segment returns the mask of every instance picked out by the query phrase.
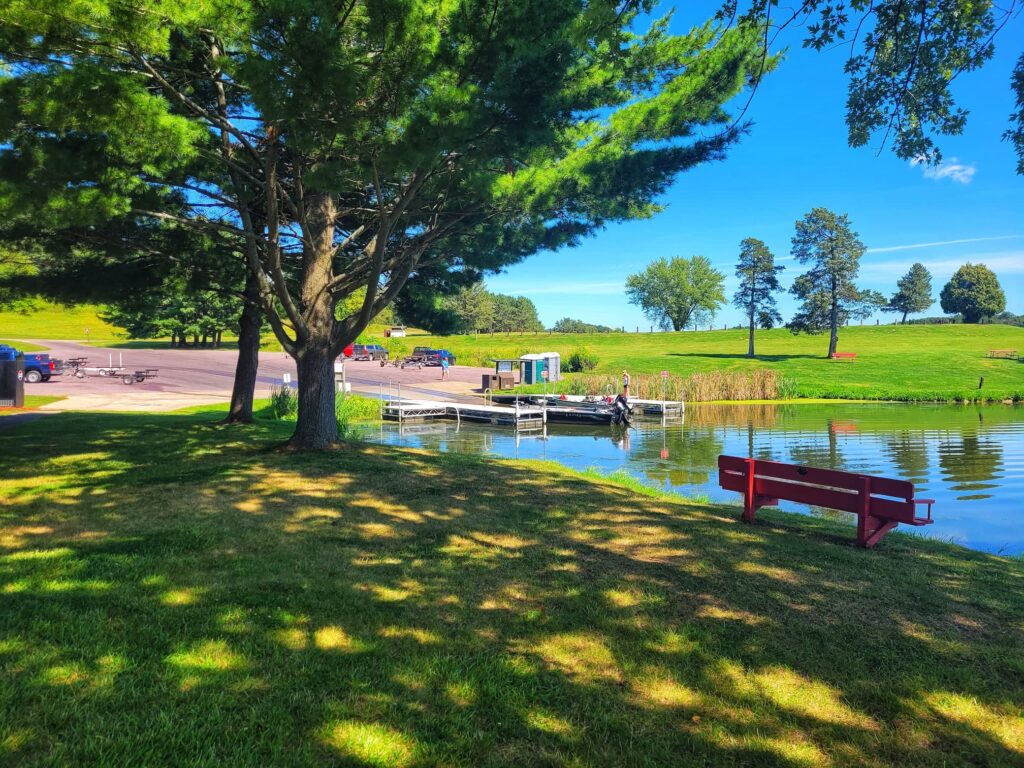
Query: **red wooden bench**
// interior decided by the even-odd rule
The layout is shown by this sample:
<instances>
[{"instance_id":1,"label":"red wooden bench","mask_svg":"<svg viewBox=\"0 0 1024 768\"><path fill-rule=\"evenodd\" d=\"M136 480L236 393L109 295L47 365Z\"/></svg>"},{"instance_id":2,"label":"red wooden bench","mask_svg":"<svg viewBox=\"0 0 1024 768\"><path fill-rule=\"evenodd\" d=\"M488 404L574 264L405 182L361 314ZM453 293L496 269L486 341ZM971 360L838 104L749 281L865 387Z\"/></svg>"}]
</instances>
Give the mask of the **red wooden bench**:
<instances>
[{"instance_id":1,"label":"red wooden bench","mask_svg":"<svg viewBox=\"0 0 1024 768\"><path fill-rule=\"evenodd\" d=\"M836 352L831 355L831 360L847 360L852 361L857 359L857 353L845 352Z\"/></svg>"},{"instance_id":2,"label":"red wooden bench","mask_svg":"<svg viewBox=\"0 0 1024 768\"><path fill-rule=\"evenodd\" d=\"M743 520L752 523L759 507L777 505L780 500L804 503L858 514L857 544L869 549L900 523L915 526L931 525L931 499L914 499L915 490L912 482L834 470L800 466L763 460L720 455L718 461L720 487L744 494ZM917 505L928 505L925 517L918 516Z\"/></svg>"}]
</instances>

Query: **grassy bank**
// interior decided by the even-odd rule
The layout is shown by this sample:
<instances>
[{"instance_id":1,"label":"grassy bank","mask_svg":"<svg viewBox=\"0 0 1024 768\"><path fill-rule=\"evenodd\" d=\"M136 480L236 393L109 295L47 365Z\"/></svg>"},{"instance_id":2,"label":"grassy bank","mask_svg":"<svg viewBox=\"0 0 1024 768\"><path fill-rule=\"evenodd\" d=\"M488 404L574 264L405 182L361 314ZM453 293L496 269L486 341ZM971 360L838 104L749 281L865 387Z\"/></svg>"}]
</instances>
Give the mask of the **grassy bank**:
<instances>
[{"instance_id":1,"label":"grassy bank","mask_svg":"<svg viewBox=\"0 0 1024 768\"><path fill-rule=\"evenodd\" d=\"M647 494L554 467L354 444L326 455L291 454L276 450L292 427L282 421L225 429L207 415L51 415L0 433L0 763L20 765L530 766L757 765L771 766L1019 765L1024 756L1024 563L891 534L877 552L853 549L849 530L826 520L769 513L754 527L736 522L736 509Z\"/></svg>"},{"instance_id":2,"label":"grassy bank","mask_svg":"<svg viewBox=\"0 0 1024 768\"><path fill-rule=\"evenodd\" d=\"M757 332L758 359L746 359L747 341L746 331L577 335L515 334L445 337L420 336L396 341L395 345L432 345L452 350L461 364L485 364L494 357L516 357L525 352L559 351L564 361L577 347L586 346L597 356L598 366L593 373L619 376L624 368L632 374L656 374L665 369L678 378L711 371L748 372L769 368L794 387L798 397L825 398L918 400L1024 399L1024 363L1015 360L986 358L989 349L1015 348L1024 354L1024 328L993 325L950 325L942 326L858 326L841 329L839 350L858 353L856 362L836 362L824 358L828 343L826 336L794 336L784 329Z\"/></svg>"},{"instance_id":3,"label":"grassy bank","mask_svg":"<svg viewBox=\"0 0 1024 768\"><path fill-rule=\"evenodd\" d=\"M41 339L86 341L102 343L124 340L126 336L124 331L106 323L98 317L98 307L91 305L63 306L38 299L32 312L0 311L0 336L19 339Z\"/></svg>"},{"instance_id":4,"label":"grassy bank","mask_svg":"<svg viewBox=\"0 0 1024 768\"><path fill-rule=\"evenodd\" d=\"M36 352L45 351L46 347L45 346L18 341L0 338L0 345L7 345L15 348L22 352Z\"/></svg>"}]
</instances>

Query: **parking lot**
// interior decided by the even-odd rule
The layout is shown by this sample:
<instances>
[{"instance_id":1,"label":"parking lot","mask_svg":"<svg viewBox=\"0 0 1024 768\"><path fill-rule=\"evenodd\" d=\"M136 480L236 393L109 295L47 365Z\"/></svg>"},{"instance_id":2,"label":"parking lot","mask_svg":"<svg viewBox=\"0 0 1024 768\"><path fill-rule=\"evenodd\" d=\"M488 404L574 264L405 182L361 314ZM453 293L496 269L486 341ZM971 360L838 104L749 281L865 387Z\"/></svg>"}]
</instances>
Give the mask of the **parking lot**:
<instances>
[{"instance_id":1,"label":"parking lot","mask_svg":"<svg viewBox=\"0 0 1024 768\"><path fill-rule=\"evenodd\" d=\"M43 407L47 410L128 410L164 411L191 406L223 402L230 398L237 355L236 350L190 349L107 349L72 342L33 340L35 344L47 347L51 358L87 357L89 367L124 365L125 370L159 369L156 378L126 386L119 378L92 375L82 379L67 375L55 376L50 382L26 385L26 395L63 395L65 400ZM403 369L390 365L382 368L379 362L347 360L346 377L354 392L376 396L382 389L402 387L404 393L451 398L464 397L480 386L481 375L491 369L462 366L452 366L449 381L442 382L440 368L432 367ZM281 384L284 374L297 378L294 360L281 352L260 352L256 398L268 397L272 386Z\"/></svg>"}]
</instances>

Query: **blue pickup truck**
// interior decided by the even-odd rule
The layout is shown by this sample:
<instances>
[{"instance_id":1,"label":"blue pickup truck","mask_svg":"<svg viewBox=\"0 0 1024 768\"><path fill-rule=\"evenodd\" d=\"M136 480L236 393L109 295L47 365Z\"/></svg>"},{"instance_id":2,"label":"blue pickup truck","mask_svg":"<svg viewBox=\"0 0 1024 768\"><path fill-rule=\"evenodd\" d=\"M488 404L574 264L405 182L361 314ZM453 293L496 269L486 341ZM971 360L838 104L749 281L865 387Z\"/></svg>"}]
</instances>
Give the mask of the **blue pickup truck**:
<instances>
[{"instance_id":1,"label":"blue pickup truck","mask_svg":"<svg viewBox=\"0 0 1024 768\"><path fill-rule=\"evenodd\" d=\"M29 383L48 382L52 376L60 375L62 372L55 361L50 359L49 354L35 353L24 353L24 382ZM9 351L17 355L18 351L8 345L0 345L0 351Z\"/></svg>"}]
</instances>

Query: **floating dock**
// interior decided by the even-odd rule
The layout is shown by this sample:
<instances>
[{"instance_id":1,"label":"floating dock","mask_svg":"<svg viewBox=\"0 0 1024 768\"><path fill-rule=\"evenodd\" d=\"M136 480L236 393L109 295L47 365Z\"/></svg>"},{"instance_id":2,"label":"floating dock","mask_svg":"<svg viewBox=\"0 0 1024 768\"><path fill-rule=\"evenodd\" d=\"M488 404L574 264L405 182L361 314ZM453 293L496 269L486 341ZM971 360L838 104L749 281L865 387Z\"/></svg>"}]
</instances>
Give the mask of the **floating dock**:
<instances>
[{"instance_id":1,"label":"floating dock","mask_svg":"<svg viewBox=\"0 0 1024 768\"><path fill-rule=\"evenodd\" d=\"M444 419L512 426L517 430L541 429L548 423L587 424L611 425L615 408L605 400L587 400L581 397L563 400L559 396L527 395L495 395L491 401L463 402L389 397L381 403L381 418L405 423ZM683 402L630 399L634 418L640 415L659 418L663 421L670 419L682 419L684 411Z\"/></svg>"},{"instance_id":2,"label":"floating dock","mask_svg":"<svg viewBox=\"0 0 1024 768\"><path fill-rule=\"evenodd\" d=\"M474 422L513 426L517 430L543 429L547 421L547 409L540 406L515 403L511 406L487 404L481 401L480 404L437 400L392 399L382 403L382 418L399 421L400 425L408 421L417 421L437 419L453 419L460 423L464 420Z\"/></svg>"}]
</instances>

